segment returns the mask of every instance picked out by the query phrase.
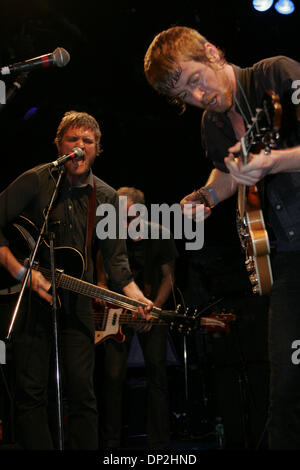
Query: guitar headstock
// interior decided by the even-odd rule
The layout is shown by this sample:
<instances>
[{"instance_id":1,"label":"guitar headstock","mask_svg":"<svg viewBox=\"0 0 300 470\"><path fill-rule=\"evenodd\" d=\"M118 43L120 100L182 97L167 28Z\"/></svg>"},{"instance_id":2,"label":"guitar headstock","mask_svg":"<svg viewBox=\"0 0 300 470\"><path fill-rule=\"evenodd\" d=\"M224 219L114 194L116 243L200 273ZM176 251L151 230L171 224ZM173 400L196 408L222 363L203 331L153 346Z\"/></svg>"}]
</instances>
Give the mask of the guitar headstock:
<instances>
[{"instance_id":1,"label":"guitar headstock","mask_svg":"<svg viewBox=\"0 0 300 470\"><path fill-rule=\"evenodd\" d=\"M278 95L269 89L264 96L260 107L256 109L256 114L252 118L252 124L248 126L247 133L241 138L243 160L246 164L248 157L248 153L259 153L263 148L267 155L271 150L279 147L280 143L280 137L279 132L281 125L282 107L280 103L280 99Z\"/></svg>"},{"instance_id":2,"label":"guitar headstock","mask_svg":"<svg viewBox=\"0 0 300 470\"><path fill-rule=\"evenodd\" d=\"M191 315L188 308L185 309L184 313L180 313L181 309L181 305L177 305L176 311L166 311L164 310L160 316L160 319L168 323L171 330L180 332L178 333L188 334L200 327L201 322L200 318L196 317L197 310Z\"/></svg>"},{"instance_id":3,"label":"guitar headstock","mask_svg":"<svg viewBox=\"0 0 300 470\"><path fill-rule=\"evenodd\" d=\"M165 319L169 323L170 329L178 331L179 333L188 334L195 330L204 327L208 332L215 331L223 331L230 332L230 323L236 320L236 316L231 313L216 313L214 312L210 314L205 316L200 316L196 308L193 312L190 312L189 308L185 309L184 313L179 313L182 306L178 305L176 311L163 311L161 318Z\"/></svg>"},{"instance_id":4,"label":"guitar headstock","mask_svg":"<svg viewBox=\"0 0 300 470\"><path fill-rule=\"evenodd\" d=\"M258 131L256 139L260 144L260 146L265 149L265 153L269 153L273 149L278 148L280 138L279 131L281 127L282 107L280 103L280 99L278 95L271 90L267 90L264 96L262 103L261 111L258 115Z\"/></svg>"},{"instance_id":5,"label":"guitar headstock","mask_svg":"<svg viewBox=\"0 0 300 470\"><path fill-rule=\"evenodd\" d=\"M278 133L281 127L282 108L279 97L276 93L271 90L267 90L263 99L262 107L264 114L266 124L265 125L265 129L274 133Z\"/></svg>"},{"instance_id":6,"label":"guitar headstock","mask_svg":"<svg viewBox=\"0 0 300 470\"><path fill-rule=\"evenodd\" d=\"M206 317L202 317L202 322L203 320L202 326L205 326L206 330L210 332L213 331L224 331L229 332L230 330L230 324L236 320L236 316L232 313L216 313L214 312L212 313Z\"/></svg>"}]
</instances>

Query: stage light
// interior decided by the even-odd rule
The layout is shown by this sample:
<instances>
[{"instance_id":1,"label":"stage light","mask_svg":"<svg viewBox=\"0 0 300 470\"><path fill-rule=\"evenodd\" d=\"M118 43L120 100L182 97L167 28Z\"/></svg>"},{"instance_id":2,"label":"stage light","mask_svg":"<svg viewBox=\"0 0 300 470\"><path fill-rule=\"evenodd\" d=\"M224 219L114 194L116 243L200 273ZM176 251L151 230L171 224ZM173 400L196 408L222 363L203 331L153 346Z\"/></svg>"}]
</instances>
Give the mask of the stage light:
<instances>
[{"instance_id":1,"label":"stage light","mask_svg":"<svg viewBox=\"0 0 300 470\"><path fill-rule=\"evenodd\" d=\"M26 120L32 117L38 110L38 108L37 107L33 107L31 108L27 111L23 117L24 120Z\"/></svg>"},{"instance_id":2,"label":"stage light","mask_svg":"<svg viewBox=\"0 0 300 470\"><path fill-rule=\"evenodd\" d=\"M263 12L267 10L272 6L273 2L273 0L253 0L253 7L258 11Z\"/></svg>"},{"instance_id":3,"label":"stage light","mask_svg":"<svg viewBox=\"0 0 300 470\"><path fill-rule=\"evenodd\" d=\"M284 14L287 15L293 13L295 9L295 5L294 5L293 1L289 0L280 0L275 4L275 8L280 14Z\"/></svg>"}]
</instances>

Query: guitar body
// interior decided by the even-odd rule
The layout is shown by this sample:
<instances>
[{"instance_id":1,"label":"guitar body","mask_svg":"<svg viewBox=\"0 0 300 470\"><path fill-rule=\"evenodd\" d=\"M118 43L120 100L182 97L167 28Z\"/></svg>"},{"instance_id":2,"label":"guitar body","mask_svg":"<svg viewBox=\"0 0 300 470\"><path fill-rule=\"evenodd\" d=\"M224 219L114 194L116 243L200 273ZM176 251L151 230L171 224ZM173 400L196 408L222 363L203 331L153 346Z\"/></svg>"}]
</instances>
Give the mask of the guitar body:
<instances>
[{"instance_id":1,"label":"guitar body","mask_svg":"<svg viewBox=\"0 0 300 470\"><path fill-rule=\"evenodd\" d=\"M38 231L35 225L27 218L21 216L4 230L5 235L9 242L9 246L15 257L25 264L25 263L34 247L38 235ZM54 248L56 266L60 267L63 266L66 273L71 274L80 279L83 277L85 266L84 259L79 250L71 247L60 246ZM10 274L4 267L0 265L0 277L1 281L0 290L0 295L12 295L17 294L20 290L21 284L14 278ZM39 255L44 252L49 259L49 246L44 240L39 250ZM48 266L49 262L43 262L43 265ZM38 265L33 268L38 269Z\"/></svg>"},{"instance_id":2,"label":"guitar body","mask_svg":"<svg viewBox=\"0 0 300 470\"><path fill-rule=\"evenodd\" d=\"M109 338L113 339L118 342L121 343L125 341L125 336L122 332L120 325L121 319L120 321L121 316L125 311L124 309L116 306L106 306L94 304L94 308L95 338L95 345L99 344L105 340Z\"/></svg>"},{"instance_id":3,"label":"guitar body","mask_svg":"<svg viewBox=\"0 0 300 470\"><path fill-rule=\"evenodd\" d=\"M262 211L257 186L252 186L247 189L247 195L244 206L244 212L242 212L243 202L239 201L245 199L245 187L240 187L238 197L239 202L237 216L237 228L242 247L245 253L245 263L246 267L252 287L253 293L261 295L268 295L270 291L273 281L270 259L270 247L268 234L266 229Z\"/></svg>"}]
</instances>

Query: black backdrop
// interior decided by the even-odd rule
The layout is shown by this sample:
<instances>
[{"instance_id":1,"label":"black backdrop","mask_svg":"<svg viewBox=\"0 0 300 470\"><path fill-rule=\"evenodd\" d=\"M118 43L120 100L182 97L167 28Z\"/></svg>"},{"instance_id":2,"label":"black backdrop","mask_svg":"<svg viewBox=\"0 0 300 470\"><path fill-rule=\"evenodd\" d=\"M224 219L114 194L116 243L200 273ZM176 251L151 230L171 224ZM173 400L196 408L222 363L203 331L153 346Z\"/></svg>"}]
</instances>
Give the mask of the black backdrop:
<instances>
[{"instance_id":1,"label":"black backdrop","mask_svg":"<svg viewBox=\"0 0 300 470\"><path fill-rule=\"evenodd\" d=\"M114 187L126 184L138 186L145 191L148 202L177 202L179 198L204 181L209 168L203 159L199 136L200 110L190 110L182 117L150 89L143 75L143 57L148 45L156 33L173 25L185 25L197 28L203 35L223 49L228 60L244 67L267 56L285 54L297 59L299 55L296 37L298 14L297 8L292 16L279 15L274 9L264 13L258 13L253 9L251 1L193 1L144 1L52 0L2 0L0 24L0 65L2 66L51 52L59 46L68 50L71 56L70 63L62 69L54 68L31 72L22 90L0 113L2 164L6 170L2 172L0 186L4 187L10 178L37 162L51 160L55 152L53 140L57 125L65 111L71 109L87 110L97 117L103 131L103 152L95 167L95 172ZM33 114L27 113L33 108L37 108ZM10 80L6 79L8 89Z\"/></svg>"},{"instance_id":2,"label":"black backdrop","mask_svg":"<svg viewBox=\"0 0 300 470\"><path fill-rule=\"evenodd\" d=\"M13 100L0 110L1 161L0 190L20 173L38 163L55 160L56 154L53 142L57 126L64 112L71 109L83 110L91 113L98 119L103 133L101 155L94 165L95 174L116 188L122 185L133 185L143 190L148 203L177 202L186 194L204 183L211 167L204 158L199 135L201 111L190 108L182 117L148 86L143 73L143 58L147 47L156 33L173 25L186 25L195 28L223 50L228 60L241 66L247 66L265 57L283 54L299 60L299 45L296 32L299 25L299 4L292 16L279 15L274 9L264 13L254 12L251 1L229 0L142 1L54 0L2 0L0 18L0 67L51 52L57 47L65 47L72 58L66 67L31 72L25 84ZM211 295L215 298L224 295L229 311L233 304L244 316L242 323L242 336L248 337L249 328L243 327L249 320L260 332L260 310L264 316L265 304L251 300L252 314L241 296L250 295L238 247L234 218L235 201L231 200L216 208L205 229L205 250L197 254L184 252L182 245L178 244L180 255L176 277L190 304L205 304ZM216 343L215 352L219 358L227 355L222 343ZM262 353L259 362L266 360L265 333L260 344ZM216 381L222 385L222 375L216 374ZM6 79L6 86L10 87L11 79ZM216 358L216 371L220 365Z\"/></svg>"},{"instance_id":3,"label":"black backdrop","mask_svg":"<svg viewBox=\"0 0 300 470\"><path fill-rule=\"evenodd\" d=\"M195 28L222 49L230 62L246 66L267 56L286 54L298 60L299 55L296 34L299 16L298 8L291 16L279 15L273 8L266 13L258 13L253 9L251 1L218 1L172 0L145 2L141 1L55 0L2 0L0 23L0 65L2 66L51 52L57 47L65 47L72 57L66 68L31 71L23 87L11 102L1 108L0 115L2 172L0 178L0 191L21 172L38 163L55 159L56 153L53 141L57 126L64 112L71 109L85 110L96 116L103 132L101 157L95 163L94 172L114 187L133 185L144 190L147 203L177 202L186 194L204 183L211 168L203 156L199 132L201 110L189 109L182 117L149 87L143 74L143 57L148 46L156 33L173 25L187 25ZM215 241L220 244L236 243L236 238L232 208L234 201L229 201L217 209L206 225L206 242ZM7 89L10 88L12 78L5 78Z\"/></svg>"}]
</instances>

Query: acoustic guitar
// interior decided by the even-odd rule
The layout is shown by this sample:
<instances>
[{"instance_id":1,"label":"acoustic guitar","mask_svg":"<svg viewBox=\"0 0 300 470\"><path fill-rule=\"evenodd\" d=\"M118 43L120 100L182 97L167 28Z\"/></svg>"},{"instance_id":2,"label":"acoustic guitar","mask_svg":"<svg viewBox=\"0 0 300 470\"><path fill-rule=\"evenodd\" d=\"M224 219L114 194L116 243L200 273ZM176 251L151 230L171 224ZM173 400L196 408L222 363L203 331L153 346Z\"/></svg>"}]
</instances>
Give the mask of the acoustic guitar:
<instances>
[{"instance_id":1,"label":"acoustic guitar","mask_svg":"<svg viewBox=\"0 0 300 470\"><path fill-rule=\"evenodd\" d=\"M71 247L61 246L55 248L55 254L59 264L64 265L68 273L63 269L56 269L55 276L57 287L89 297L95 300L103 300L107 305L104 327L96 329L95 340L96 344L112 335L118 335L121 323L147 322L144 318L136 319L127 312L136 312L140 307L147 308L146 304L126 296L88 282L81 279L85 270L84 258L78 250ZM167 324L181 332L189 332L201 326L209 326L221 329L227 326L220 318L198 316L196 312L192 315L182 314L177 311L163 310L154 306L151 310L152 321L161 324ZM26 254L29 254L33 247L37 233L37 227L27 218L21 216L6 229L5 234L10 241L10 249L22 263L26 263ZM16 295L20 289L21 284L17 281L2 267L0 271L0 278L6 287L0 289L0 295ZM49 267L42 266L36 261L33 268L40 271L47 280L51 281L52 277ZM48 248L47 242L42 243Z\"/></svg>"},{"instance_id":2,"label":"acoustic guitar","mask_svg":"<svg viewBox=\"0 0 300 470\"><path fill-rule=\"evenodd\" d=\"M260 295L265 295L269 294L273 281L272 271L270 261L270 245L263 214L259 191L257 186L248 186L240 184L238 188L238 202L236 222L241 245L245 253L245 263L251 284L253 292ZM278 95L270 91L268 91L263 102L263 106L256 111L256 115L246 133L241 140L241 157L244 164L248 163L249 153L256 153L262 149L268 154L272 148L278 147L279 139L279 131L281 123L281 113L282 111Z\"/></svg>"}]
</instances>

